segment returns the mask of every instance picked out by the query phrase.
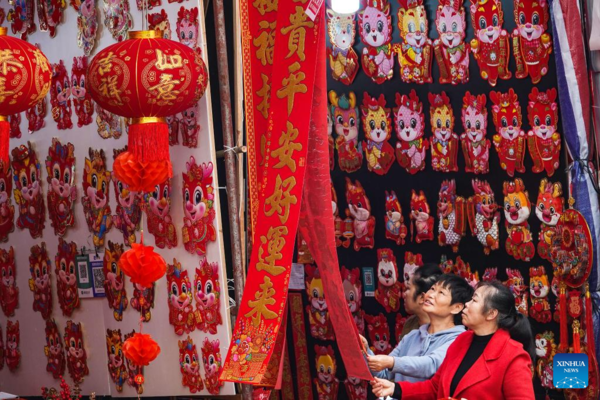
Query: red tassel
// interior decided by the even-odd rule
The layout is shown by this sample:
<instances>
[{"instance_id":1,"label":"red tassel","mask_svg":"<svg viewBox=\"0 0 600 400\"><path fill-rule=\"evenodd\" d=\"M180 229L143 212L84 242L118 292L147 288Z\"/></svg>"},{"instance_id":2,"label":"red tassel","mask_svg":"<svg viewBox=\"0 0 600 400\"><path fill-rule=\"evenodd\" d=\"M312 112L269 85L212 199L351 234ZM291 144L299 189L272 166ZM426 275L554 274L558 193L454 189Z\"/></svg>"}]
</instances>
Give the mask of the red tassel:
<instances>
[{"instance_id":1,"label":"red tassel","mask_svg":"<svg viewBox=\"0 0 600 400\"><path fill-rule=\"evenodd\" d=\"M560 290L559 300L560 310L560 344L559 348L561 352L567 352L568 344L567 307L566 290L563 285Z\"/></svg>"},{"instance_id":2,"label":"red tassel","mask_svg":"<svg viewBox=\"0 0 600 400\"><path fill-rule=\"evenodd\" d=\"M580 340L580 335L579 330L575 330L573 334L573 352L576 353L581 353Z\"/></svg>"},{"instance_id":3,"label":"red tassel","mask_svg":"<svg viewBox=\"0 0 600 400\"><path fill-rule=\"evenodd\" d=\"M7 119L0 117L0 159L4 164L5 167L9 165L9 157L10 129L10 125Z\"/></svg>"},{"instance_id":4,"label":"red tassel","mask_svg":"<svg viewBox=\"0 0 600 400\"><path fill-rule=\"evenodd\" d=\"M149 123L134 123L129 126L128 151L132 153L137 160L143 163L158 161L169 160L169 140L168 125L164 122L153 122Z\"/></svg>"},{"instance_id":5,"label":"red tassel","mask_svg":"<svg viewBox=\"0 0 600 400\"><path fill-rule=\"evenodd\" d=\"M585 306L586 312L586 331L587 349L588 354L596 354L595 347L594 327L593 322L593 314L591 297L589 291L589 287L586 292L586 302Z\"/></svg>"}]
</instances>

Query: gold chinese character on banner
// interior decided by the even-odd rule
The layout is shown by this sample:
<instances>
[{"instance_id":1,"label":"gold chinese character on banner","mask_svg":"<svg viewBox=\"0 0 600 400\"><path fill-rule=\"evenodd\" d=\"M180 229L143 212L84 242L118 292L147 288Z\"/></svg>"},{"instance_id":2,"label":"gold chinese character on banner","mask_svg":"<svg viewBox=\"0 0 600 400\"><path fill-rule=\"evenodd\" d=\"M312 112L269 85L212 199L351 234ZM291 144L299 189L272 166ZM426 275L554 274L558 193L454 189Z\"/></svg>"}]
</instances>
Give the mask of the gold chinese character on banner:
<instances>
[{"instance_id":1,"label":"gold chinese character on banner","mask_svg":"<svg viewBox=\"0 0 600 400\"><path fill-rule=\"evenodd\" d=\"M277 11L278 1L278 0L255 0L252 4L263 17L267 12Z\"/></svg>"},{"instance_id":2,"label":"gold chinese character on banner","mask_svg":"<svg viewBox=\"0 0 600 400\"><path fill-rule=\"evenodd\" d=\"M270 104L270 98L271 86L269 83L269 79L267 75L261 73L261 77L263 84L260 90L256 92L257 96L262 98L261 102L257 105L257 109L265 119L269 116L268 115Z\"/></svg>"},{"instance_id":3,"label":"gold chinese character on banner","mask_svg":"<svg viewBox=\"0 0 600 400\"><path fill-rule=\"evenodd\" d=\"M308 17L301 6L297 6L295 14L291 14L289 19L291 25L282 28L281 31L284 35L290 34L288 41L288 48L289 52L286 57L287 58L291 57L295 52L301 61L305 61L305 53L304 55L306 32L306 28L314 28L314 23L308 19Z\"/></svg>"},{"instance_id":4,"label":"gold chinese character on banner","mask_svg":"<svg viewBox=\"0 0 600 400\"><path fill-rule=\"evenodd\" d=\"M260 60L262 65L265 66L268 62L269 66L273 64L273 60L275 37L275 33L276 21L270 23L267 21L260 21L259 24L260 28L263 29L257 37L253 41L253 45L257 48L256 53L256 57Z\"/></svg>"},{"instance_id":5,"label":"gold chinese character on banner","mask_svg":"<svg viewBox=\"0 0 600 400\"><path fill-rule=\"evenodd\" d=\"M6 75L10 72L15 73L20 70L24 69L24 65L15 57L13 51L9 49L4 50L0 50L0 72L2 75Z\"/></svg>"},{"instance_id":6,"label":"gold chinese character on banner","mask_svg":"<svg viewBox=\"0 0 600 400\"><path fill-rule=\"evenodd\" d=\"M164 54L162 50L156 49L156 59L155 65L157 69L162 71L170 69L181 68L183 65L183 59L181 55L170 55Z\"/></svg>"},{"instance_id":7,"label":"gold chinese character on banner","mask_svg":"<svg viewBox=\"0 0 600 400\"><path fill-rule=\"evenodd\" d=\"M115 100L119 103L122 103L121 96L121 92L118 87L117 75L113 75L102 79L98 89L102 96L106 98L111 98L111 100Z\"/></svg>"},{"instance_id":8,"label":"gold chinese character on banner","mask_svg":"<svg viewBox=\"0 0 600 400\"><path fill-rule=\"evenodd\" d=\"M109 73L112 69L112 62L114 58L114 54L113 52L109 52L106 56L107 57L101 58L98 62L98 72L100 76L104 75L105 73Z\"/></svg>"},{"instance_id":9,"label":"gold chinese character on banner","mask_svg":"<svg viewBox=\"0 0 600 400\"><path fill-rule=\"evenodd\" d=\"M258 256L259 260L256 267L257 271L265 271L275 276L285 272L286 268L275 264L283 258L281 252L286 244L286 240L283 236L288 235L288 230L286 226L280 226L275 228L270 227L266 237L262 235L260 239L261 243ZM268 255L264 257L265 250L264 247L265 243Z\"/></svg>"},{"instance_id":10,"label":"gold chinese character on banner","mask_svg":"<svg viewBox=\"0 0 600 400\"><path fill-rule=\"evenodd\" d=\"M285 166L289 167L292 172L296 172L296 162L293 158L293 152L302 150L302 144L293 142L297 139L299 132L289 120L287 123L287 131L283 131L279 139L279 143L280 147L272 151L271 156L279 159L279 161L273 168L279 169Z\"/></svg>"},{"instance_id":11,"label":"gold chinese character on banner","mask_svg":"<svg viewBox=\"0 0 600 400\"><path fill-rule=\"evenodd\" d=\"M179 90L174 90L175 86L179 84L181 81L172 79L174 75L168 74L160 74L160 82L156 85L149 88L150 91L158 90L158 94L156 96L157 100L164 100L168 102L176 99L179 94Z\"/></svg>"},{"instance_id":12,"label":"gold chinese character on banner","mask_svg":"<svg viewBox=\"0 0 600 400\"><path fill-rule=\"evenodd\" d=\"M301 68L301 64L299 62L295 62L288 67L290 75L282 80L282 87L277 90L277 97L282 99L287 97L287 104L288 116L290 115L294 105L295 95L298 93L307 93L307 86L301 83L307 76L302 72L296 72Z\"/></svg>"},{"instance_id":13,"label":"gold chinese character on banner","mask_svg":"<svg viewBox=\"0 0 600 400\"><path fill-rule=\"evenodd\" d=\"M260 291L255 292L255 299L247 302L251 310L245 314L245 317L252 317L253 326L258 326L263 318L268 319L275 319L278 315L276 312L269 310L267 306L274 305L276 302L273 297L276 292L269 277L265 276L263 278L263 283L259 285Z\"/></svg>"},{"instance_id":14,"label":"gold chinese character on banner","mask_svg":"<svg viewBox=\"0 0 600 400\"><path fill-rule=\"evenodd\" d=\"M286 223L289 215L291 205L297 204L297 197L291 194L291 190L293 190L296 184L296 180L294 176L291 176L284 180L282 180L280 175L277 176L274 190L272 195L266 199L264 208L265 215L269 217L276 213L278 214L281 223Z\"/></svg>"}]
</instances>

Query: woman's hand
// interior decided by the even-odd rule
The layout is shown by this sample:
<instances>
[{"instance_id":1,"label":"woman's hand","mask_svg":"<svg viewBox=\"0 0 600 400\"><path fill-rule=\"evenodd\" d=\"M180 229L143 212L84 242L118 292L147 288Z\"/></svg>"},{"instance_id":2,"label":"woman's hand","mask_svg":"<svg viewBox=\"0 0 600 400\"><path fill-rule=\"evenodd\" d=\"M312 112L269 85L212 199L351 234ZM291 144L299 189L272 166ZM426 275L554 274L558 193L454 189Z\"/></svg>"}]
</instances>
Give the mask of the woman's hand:
<instances>
[{"instance_id":1,"label":"woman's hand","mask_svg":"<svg viewBox=\"0 0 600 400\"><path fill-rule=\"evenodd\" d=\"M359 334L360 339L364 350L366 351L369 347L369 345L367 339L363 336Z\"/></svg>"},{"instance_id":2,"label":"woman's hand","mask_svg":"<svg viewBox=\"0 0 600 400\"><path fill-rule=\"evenodd\" d=\"M393 395L395 386L394 382L383 379L378 378L374 378L371 382L372 390L376 397L385 397Z\"/></svg>"},{"instance_id":3,"label":"woman's hand","mask_svg":"<svg viewBox=\"0 0 600 400\"><path fill-rule=\"evenodd\" d=\"M394 361L393 357L388 356L384 355L368 355L367 358L368 367L373 371L377 372L381 371L385 369L391 369L394 365Z\"/></svg>"}]
</instances>

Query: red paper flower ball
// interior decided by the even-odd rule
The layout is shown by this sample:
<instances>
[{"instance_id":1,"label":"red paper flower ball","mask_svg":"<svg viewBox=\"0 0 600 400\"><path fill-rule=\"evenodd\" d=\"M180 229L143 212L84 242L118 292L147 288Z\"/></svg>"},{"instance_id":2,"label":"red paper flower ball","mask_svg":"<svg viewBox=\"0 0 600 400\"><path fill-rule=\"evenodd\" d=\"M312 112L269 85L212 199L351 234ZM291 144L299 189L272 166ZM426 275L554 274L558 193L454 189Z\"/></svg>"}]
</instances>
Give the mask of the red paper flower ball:
<instances>
[{"instance_id":1,"label":"red paper flower ball","mask_svg":"<svg viewBox=\"0 0 600 400\"><path fill-rule=\"evenodd\" d=\"M130 152L124 152L113 162L113 170L116 176L122 181L127 183L132 191L139 192L151 192L155 190L156 185L163 183L172 176L172 166L170 160L161 160L145 162L141 161Z\"/></svg>"},{"instance_id":2,"label":"red paper flower ball","mask_svg":"<svg viewBox=\"0 0 600 400\"><path fill-rule=\"evenodd\" d=\"M159 346L152 338L149 334L136 333L124 342L123 347L123 352L126 358L133 364L139 366L147 366L159 355L161 350Z\"/></svg>"},{"instance_id":3,"label":"red paper flower ball","mask_svg":"<svg viewBox=\"0 0 600 400\"><path fill-rule=\"evenodd\" d=\"M133 243L131 249L123 253L119 261L119 265L124 274L130 277L132 283L141 285L145 287L150 287L155 282L164 276L166 272L166 262L159 254L155 252L153 247L141 244Z\"/></svg>"}]
</instances>

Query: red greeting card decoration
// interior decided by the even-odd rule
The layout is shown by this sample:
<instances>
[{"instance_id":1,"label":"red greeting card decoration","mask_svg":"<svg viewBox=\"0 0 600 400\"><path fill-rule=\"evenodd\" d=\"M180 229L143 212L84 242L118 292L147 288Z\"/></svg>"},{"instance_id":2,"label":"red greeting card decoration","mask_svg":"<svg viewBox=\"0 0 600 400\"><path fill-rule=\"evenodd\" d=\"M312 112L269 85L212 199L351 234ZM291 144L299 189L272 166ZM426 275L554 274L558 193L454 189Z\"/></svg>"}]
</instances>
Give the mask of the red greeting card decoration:
<instances>
[{"instance_id":1,"label":"red greeting card decoration","mask_svg":"<svg viewBox=\"0 0 600 400\"><path fill-rule=\"evenodd\" d=\"M386 175L395 160L394 148L390 145L389 140L391 136L392 126L390 115L390 108L385 108L386 102L383 93L376 99L365 92L363 98L363 103L361 107L361 119L366 139L363 143L368 169L378 175Z\"/></svg>"},{"instance_id":2,"label":"red greeting card decoration","mask_svg":"<svg viewBox=\"0 0 600 400\"><path fill-rule=\"evenodd\" d=\"M113 217L113 223L118 230L122 233L124 243L129 246L137 241L135 232L140 229L140 225L142 213L141 202L143 197L140 193L132 191L127 184L118 179L113 171L112 176L117 204L116 213ZM127 151L127 146L122 149L113 149L113 159L115 160L122 153Z\"/></svg>"},{"instance_id":3,"label":"red greeting card decoration","mask_svg":"<svg viewBox=\"0 0 600 400\"><path fill-rule=\"evenodd\" d=\"M121 393L128 376L128 372L125 365L125 358L123 354L123 341L120 329L110 330L112 329L107 329L106 334L106 344L108 360L108 367L109 375L115 385L117 392Z\"/></svg>"},{"instance_id":4,"label":"red greeting card decoration","mask_svg":"<svg viewBox=\"0 0 600 400\"><path fill-rule=\"evenodd\" d=\"M436 12L436 17L435 21L437 30L440 38L434 41L434 50L436 59L440 69L440 83L445 84L450 83L454 85L467 83L469 80L469 52L470 48L464 42L466 35L466 14L461 0L441 0Z\"/></svg>"},{"instance_id":5,"label":"red greeting card decoration","mask_svg":"<svg viewBox=\"0 0 600 400\"><path fill-rule=\"evenodd\" d=\"M418 97L414 88L408 96L396 93L395 101L397 106L394 110L394 115L396 134L398 138L398 142L396 145L396 158L401 166L406 169L408 173L415 174L425 168L426 151L429 147L429 141L424 138L425 118L423 110L423 106Z\"/></svg>"},{"instance_id":6,"label":"red greeting card decoration","mask_svg":"<svg viewBox=\"0 0 600 400\"><path fill-rule=\"evenodd\" d=\"M13 181L13 174L10 165L5 165L0 162L0 243L8 242L9 234L14 231L14 217L15 211L11 201L13 188L12 189Z\"/></svg>"},{"instance_id":7,"label":"red greeting card decoration","mask_svg":"<svg viewBox=\"0 0 600 400\"><path fill-rule=\"evenodd\" d=\"M30 142L28 141L27 146L21 145L12 150L12 168L14 183L15 183L14 192L15 201L19 208L19 216L17 220L17 226L21 229L28 229L33 239L41 237L45 226L45 208L42 191L41 172L41 166L38 160L37 155Z\"/></svg>"},{"instance_id":8,"label":"red greeting card decoration","mask_svg":"<svg viewBox=\"0 0 600 400\"><path fill-rule=\"evenodd\" d=\"M337 364L335 354L333 349L329 344L327 347L315 345L315 351L316 355L315 360L315 368L317 372L317 377L313 379L315 385L317 390L319 400L336 400L339 386L339 381L336 376L337 368Z\"/></svg>"},{"instance_id":9,"label":"red greeting card decoration","mask_svg":"<svg viewBox=\"0 0 600 400\"><path fill-rule=\"evenodd\" d=\"M495 195L488 182L474 179L472 184L475 194L467 200L467 214L471 232L484 247L484 252L487 256L491 251L499 249L499 231L500 215L499 208L495 200Z\"/></svg>"},{"instance_id":10,"label":"red greeting card decoration","mask_svg":"<svg viewBox=\"0 0 600 400\"><path fill-rule=\"evenodd\" d=\"M454 253L458 252L458 248L461 240L465 234L466 226L465 201L463 197L457 196L456 191L456 184L455 180L444 180L441 185L439 196L439 200L437 204L437 214L439 219L438 232L438 244L441 246L451 246Z\"/></svg>"},{"instance_id":11,"label":"red greeting card decoration","mask_svg":"<svg viewBox=\"0 0 600 400\"><path fill-rule=\"evenodd\" d=\"M526 143L525 134L522 128L522 113L517 95L511 87L508 93L490 92L490 98L493 104L492 109L493 119L497 133L493 137L493 141L499 156L501 168L507 171L510 177L514 176L515 171L522 173L526 172L523 164L526 148Z\"/></svg>"},{"instance_id":12,"label":"red greeting card decoration","mask_svg":"<svg viewBox=\"0 0 600 400\"><path fill-rule=\"evenodd\" d=\"M70 80L65 66L62 59L58 64L52 64L52 77L50 93L51 97L52 115L54 120L57 124L57 128L60 130L72 129L73 125L71 118L71 80Z\"/></svg>"},{"instance_id":13,"label":"red greeting card decoration","mask_svg":"<svg viewBox=\"0 0 600 400\"><path fill-rule=\"evenodd\" d=\"M354 80L359 68L357 54L353 48L355 41L356 31L355 14L340 14L330 9L327 9L327 31L332 48L327 48L327 55L333 78L349 86Z\"/></svg>"},{"instance_id":14,"label":"red greeting card decoration","mask_svg":"<svg viewBox=\"0 0 600 400\"><path fill-rule=\"evenodd\" d=\"M7 366L10 372L16 371L19 366L21 358L21 353L19 348L20 342L20 334L19 321L14 322L14 323L10 320L7 321L6 336L6 350L4 355Z\"/></svg>"},{"instance_id":15,"label":"red greeting card decoration","mask_svg":"<svg viewBox=\"0 0 600 400\"><path fill-rule=\"evenodd\" d=\"M502 28L503 22L503 17L502 2L499 0L470 0L471 4L470 8L472 24L475 30L475 38L470 41L471 50L479 66L481 77L489 82L491 86L495 86L498 78L506 80L511 78L512 74L508 69L508 64L510 56L510 46L508 32Z\"/></svg>"},{"instance_id":16,"label":"red greeting card decoration","mask_svg":"<svg viewBox=\"0 0 600 400\"><path fill-rule=\"evenodd\" d=\"M432 127L433 136L431 142L432 164L433 170L441 172L454 172L458 171L457 159L459 148L458 136L454 131L454 116L450 101L445 92L439 94L429 93L430 111L430 120Z\"/></svg>"},{"instance_id":17,"label":"red greeting card decoration","mask_svg":"<svg viewBox=\"0 0 600 400\"><path fill-rule=\"evenodd\" d=\"M375 299L385 308L388 313L393 311L398 312L400 305L400 299L402 296L402 285L399 278L395 255L391 249L378 249L377 252L378 263L377 268L377 288L375 292Z\"/></svg>"},{"instance_id":18,"label":"red greeting card decoration","mask_svg":"<svg viewBox=\"0 0 600 400\"><path fill-rule=\"evenodd\" d=\"M66 1L62 0L37 0L37 9L39 21L39 26L41 31L48 31L51 38L56 37L56 27L62 22L63 12L66 7Z\"/></svg>"},{"instance_id":19,"label":"red greeting card decoration","mask_svg":"<svg viewBox=\"0 0 600 400\"><path fill-rule=\"evenodd\" d=\"M197 321L192 302L192 286L188 276L188 270L182 270L181 264L175 258L172 264L168 264L167 278L168 284L168 290L169 322L174 328L176 334L180 336L186 333L190 333L195 330Z\"/></svg>"},{"instance_id":20,"label":"red greeting card decoration","mask_svg":"<svg viewBox=\"0 0 600 400\"><path fill-rule=\"evenodd\" d=\"M52 310L52 297L51 272L51 261L48 255L45 242L42 242L41 245L35 245L31 247L31 253L29 258L31 278L29 280L29 287L33 294L33 310L41 313L43 319L46 320L50 317Z\"/></svg>"},{"instance_id":21,"label":"red greeting card decoration","mask_svg":"<svg viewBox=\"0 0 600 400\"><path fill-rule=\"evenodd\" d=\"M209 263L205 257L200 262L200 268L196 268L196 273L194 281L194 297L196 305L197 323L196 329L200 330L206 333L217 334L217 327L222 324L222 318L220 312L220 302L221 292L219 280L219 267L217 262Z\"/></svg>"},{"instance_id":22,"label":"red greeting card decoration","mask_svg":"<svg viewBox=\"0 0 600 400\"><path fill-rule=\"evenodd\" d=\"M341 273L343 284L344 293L348 306L348 308L352 315L356 326L359 333L364 335L365 324L364 319L364 312L362 309L362 284L360 278L360 269L346 269L346 267L342 266Z\"/></svg>"},{"instance_id":23,"label":"red greeting card decoration","mask_svg":"<svg viewBox=\"0 0 600 400\"><path fill-rule=\"evenodd\" d=\"M178 12L177 16L176 31L179 42L193 49L198 47L199 26L198 17L198 8L194 7L190 9L187 9L182 6Z\"/></svg>"},{"instance_id":24,"label":"red greeting card decoration","mask_svg":"<svg viewBox=\"0 0 600 400\"><path fill-rule=\"evenodd\" d=\"M77 282L76 266L77 246L75 242L66 242L63 238L59 238L58 251L55 258L55 270L57 281L57 294L60 306L63 316L70 318L75 309L79 308L80 303Z\"/></svg>"},{"instance_id":25,"label":"red greeting card decoration","mask_svg":"<svg viewBox=\"0 0 600 400\"><path fill-rule=\"evenodd\" d=\"M177 236L175 226L170 215L171 199L171 180L167 179L166 181L156 187L154 192L145 195L145 201L147 205L145 209L148 220L148 231L155 236L155 243L158 248L173 248L177 246Z\"/></svg>"},{"instance_id":26,"label":"red greeting card decoration","mask_svg":"<svg viewBox=\"0 0 600 400\"><path fill-rule=\"evenodd\" d=\"M398 60L400 67L400 73L402 81L406 83L418 83L420 84L432 82L431 67L433 56L433 48L431 40L428 37L428 25L427 14L424 5L423 0L399 0L400 6L398 12L398 26L402 43L393 46L398 55Z\"/></svg>"},{"instance_id":27,"label":"red greeting card decoration","mask_svg":"<svg viewBox=\"0 0 600 400\"><path fill-rule=\"evenodd\" d=\"M362 165L363 156L362 147L358 140L359 128L359 112L355 93L350 91L347 97L345 93L340 96L334 91L329 91L328 97L331 104L330 108L337 137L335 141L338 152L338 163L341 170L349 173L357 171Z\"/></svg>"},{"instance_id":28,"label":"red greeting card decoration","mask_svg":"<svg viewBox=\"0 0 600 400\"><path fill-rule=\"evenodd\" d=\"M76 384L80 384L89 373L87 362L87 353L85 348L82 324L69 320L66 325L64 334L65 348L67 355L67 366L69 374Z\"/></svg>"},{"instance_id":29,"label":"red greeting card decoration","mask_svg":"<svg viewBox=\"0 0 600 400\"><path fill-rule=\"evenodd\" d=\"M90 94L87 90L86 81L86 75L88 68L88 59L84 56L73 58L73 64L71 74L71 80L72 84L71 91L75 113L78 117L77 126L80 127L91 124L94 111L93 102Z\"/></svg>"},{"instance_id":30,"label":"red greeting card decoration","mask_svg":"<svg viewBox=\"0 0 600 400\"><path fill-rule=\"evenodd\" d=\"M375 218L371 213L371 208L369 200L361 184L357 179L354 183L346 176L346 198L348 206L346 213L347 217L352 219L352 226L354 234L354 250L358 251L362 248L374 248L374 242Z\"/></svg>"},{"instance_id":31,"label":"red greeting card decoration","mask_svg":"<svg viewBox=\"0 0 600 400\"><path fill-rule=\"evenodd\" d=\"M195 105L185 110L181 113L181 117L178 121L178 125L180 133L181 133L182 145L191 148L198 148L198 139L201 127L198 122L199 108L200 110L199 103L196 103Z\"/></svg>"},{"instance_id":32,"label":"red greeting card decoration","mask_svg":"<svg viewBox=\"0 0 600 400\"><path fill-rule=\"evenodd\" d=\"M125 278L122 270L121 270L119 261L124 251L123 244L115 243L109 240L104 256L103 263L103 270L105 278L104 285L106 296L109 306L113 311L113 315L116 321L122 321L124 310L128 307L128 302L125 285Z\"/></svg>"},{"instance_id":33,"label":"red greeting card decoration","mask_svg":"<svg viewBox=\"0 0 600 400\"><path fill-rule=\"evenodd\" d=\"M15 314L15 309L17 308L19 299L19 289L16 284L16 268L14 251L12 245L9 250L0 249L0 280L0 305L6 317L13 317Z\"/></svg>"},{"instance_id":34,"label":"red greeting card decoration","mask_svg":"<svg viewBox=\"0 0 600 400\"><path fill-rule=\"evenodd\" d=\"M547 297L550 291L550 287L547 275L543 266L537 267L530 267L529 271L530 279L530 292L531 306L529 309L529 316L537 321L541 323L547 323L551 321L552 315Z\"/></svg>"},{"instance_id":35,"label":"red greeting card decoration","mask_svg":"<svg viewBox=\"0 0 600 400\"><path fill-rule=\"evenodd\" d=\"M49 187L47 195L48 209L49 216L55 235L61 237L65 235L68 229L74 225L75 221L75 205L77 198L77 189L75 183L75 163L76 159L74 145L70 143L63 145L58 138L53 138L45 163L47 174L47 180Z\"/></svg>"},{"instance_id":36,"label":"red greeting card decoration","mask_svg":"<svg viewBox=\"0 0 600 400\"><path fill-rule=\"evenodd\" d=\"M529 101L527 109L529 122L532 130L528 132L528 146L530 154L534 162L532 169L533 173L540 173L545 171L550 178L559 166L560 161L561 139L561 135L557 132L558 114L558 107L556 102L557 92L554 88L550 89L545 92L540 92L535 86L529 96Z\"/></svg>"},{"instance_id":37,"label":"red greeting card decoration","mask_svg":"<svg viewBox=\"0 0 600 400\"><path fill-rule=\"evenodd\" d=\"M521 273L518 269L513 269L507 268L506 272L508 276L508 280L504 283L506 287L508 287L515 298L515 304L517 311L521 313L526 316L528 315L528 295L527 286Z\"/></svg>"},{"instance_id":38,"label":"red greeting card decoration","mask_svg":"<svg viewBox=\"0 0 600 400\"><path fill-rule=\"evenodd\" d=\"M392 351L392 347L390 342L391 338L389 326L386 318L384 314L380 313L376 316L364 315L367 322L367 328L371 345L370 349L377 355L387 355Z\"/></svg>"},{"instance_id":39,"label":"red greeting card decoration","mask_svg":"<svg viewBox=\"0 0 600 400\"><path fill-rule=\"evenodd\" d=\"M148 27L149 30L160 30L163 34L163 38L167 39L171 39L171 26L168 17L168 15L163 8L160 12L155 13L151 13L147 15ZM140 2L145 0L138 0L138 7ZM148 7L149 9L153 8L149 4ZM160 5L160 0L158 0L158 5ZM147 3L150 3L153 1L151 1Z\"/></svg>"},{"instance_id":40,"label":"red greeting card decoration","mask_svg":"<svg viewBox=\"0 0 600 400\"><path fill-rule=\"evenodd\" d=\"M503 186L504 202L504 213L506 220L505 224L508 235L506 242L506 249L508 254L519 260L530 261L535 254L535 248L533 243L529 224L527 221L531 212L531 205L528 194L521 179L517 179L514 181L505 182Z\"/></svg>"},{"instance_id":41,"label":"red greeting card decoration","mask_svg":"<svg viewBox=\"0 0 600 400\"><path fill-rule=\"evenodd\" d=\"M32 34L36 29L36 25L34 21L34 16L35 2L30 0L14 0L9 3L14 6L8 10L7 20L12 23L11 24L12 33L16 35L20 34L20 38L23 40L27 40L29 34Z\"/></svg>"},{"instance_id":42,"label":"red greeting card decoration","mask_svg":"<svg viewBox=\"0 0 600 400\"><path fill-rule=\"evenodd\" d=\"M402 210L396 194L393 190L389 192L386 189L385 194L386 201L385 206L386 213L385 217L386 238L396 242L397 245L403 245L408 232L407 228L404 222L404 218L402 214Z\"/></svg>"},{"instance_id":43,"label":"red greeting card decoration","mask_svg":"<svg viewBox=\"0 0 600 400\"><path fill-rule=\"evenodd\" d=\"M391 9L387 0L367 0L365 7L358 15L358 24L360 37L364 46L361 57L362 67L366 75L372 79L376 83L380 84L393 77L394 57L394 52L391 44L393 27L390 13Z\"/></svg>"},{"instance_id":44,"label":"red greeting card decoration","mask_svg":"<svg viewBox=\"0 0 600 400\"><path fill-rule=\"evenodd\" d=\"M182 376L182 385L188 388L191 393L196 393L204 390L203 380L200 374L200 362L197 351L192 339L188 336L186 340L178 341L179 347L179 357L180 369Z\"/></svg>"},{"instance_id":45,"label":"red greeting card decoration","mask_svg":"<svg viewBox=\"0 0 600 400\"><path fill-rule=\"evenodd\" d=\"M52 374L54 379L60 379L64 374L66 366L66 361L62 338L55 320L53 318L46 320L45 328L46 344L44 347L44 352L47 358L46 371Z\"/></svg>"},{"instance_id":46,"label":"red greeting card decoration","mask_svg":"<svg viewBox=\"0 0 600 400\"><path fill-rule=\"evenodd\" d=\"M521 79L525 78L529 75L531 77L533 84L537 84L548 71L548 64L550 55L552 52L552 40L550 36L546 31L550 20L549 13L549 5L547 0L530 1L522 0L514 0L514 18L517 26L512 33L513 48L517 69L515 74L516 78Z\"/></svg>"},{"instance_id":47,"label":"red greeting card decoration","mask_svg":"<svg viewBox=\"0 0 600 400\"><path fill-rule=\"evenodd\" d=\"M305 265L305 280L306 290L310 304L306 307L310 328L311 336L321 340L335 340L335 334L329 317L329 313L324 291L322 279L318 268L311 265Z\"/></svg>"},{"instance_id":48,"label":"red greeting card decoration","mask_svg":"<svg viewBox=\"0 0 600 400\"><path fill-rule=\"evenodd\" d=\"M114 39L119 42L127 38L127 34L132 25L132 18L129 9L129 0L104 0L104 23Z\"/></svg>"},{"instance_id":49,"label":"red greeting card decoration","mask_svg":"<svg viewBox=\"0 0 600 400\"><path fill-rule=\"evenodd\" d=\"M192 254L205 255L207 243L216 241L216 230L213 224L216 214L214 206L213 169L213 162L197 164L192 155L186 165L187 173L183 173L183 185L182 189L183 195L184 219L184 225L182 229L182 240L186 250Z\"/></svg>"},{"instance_id":50,"label":"red greeting card decoration","mask_svg":"<svg viewBox=\"0 0 600 400\"><path fill-rule=\"evenodd\" d=\"M486 98L485 94L477 95L472 95L468 90L463 99L463 103L461 117L464 129L464 133L460 135L461 143L466 165L464 171L479 174L487 174L489 171L489 150L491 146L490 140L486 139L487 125L487 117Z\"/></svg>"},{"instance_id":51,"label":"red greeting card decoration","mask_svg":"<svg viewBox=\"0 0 600 400\"><path fill-rule=\"evenodd\" d=\"M411 206L410 214L411 224L410 231L411 229L411 241L414 240L418 243L427 240L433 240L434 230L433 232L434 218L431 214L429 205L423 191L419 191L418 196L415 190L412 190L410 206Z\"/></svg>"},{"instance_id":52,"label":"red greeting card decoration","mask_svg":"<svg viewBox=\"0 0 600 400\"><path fill-rule=\"evenodd\" d=\"M107 169L104 150L94 150L90 147L89 152L89 158L85 158L85 165L83 175L83 192L82 202L85 216L89 231L93 234L93 244L97 247L103 247L106 235L112 227L113 223L109 201L111 174Z\"/></svg>"},{"instance_id":53,"label":"red greeting card decoration","mask_svg":"<svg viewBox=\"0 0 600 400\"><path fill-rule=\"evenodd\" d=\"M539 232L537 250L540 257L547 260L551 260L550 252L553 238L556 226L565 209L561 182L552 183L545 178L543 178L540 185L535 212L537 217L542 224Z\"/></svg>"}]
</instances>

